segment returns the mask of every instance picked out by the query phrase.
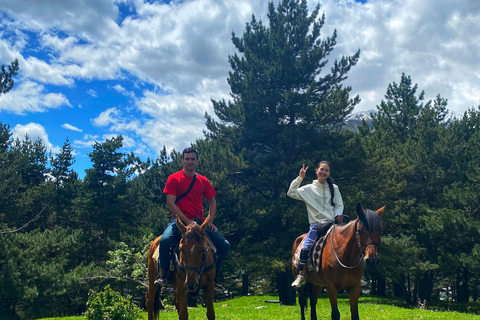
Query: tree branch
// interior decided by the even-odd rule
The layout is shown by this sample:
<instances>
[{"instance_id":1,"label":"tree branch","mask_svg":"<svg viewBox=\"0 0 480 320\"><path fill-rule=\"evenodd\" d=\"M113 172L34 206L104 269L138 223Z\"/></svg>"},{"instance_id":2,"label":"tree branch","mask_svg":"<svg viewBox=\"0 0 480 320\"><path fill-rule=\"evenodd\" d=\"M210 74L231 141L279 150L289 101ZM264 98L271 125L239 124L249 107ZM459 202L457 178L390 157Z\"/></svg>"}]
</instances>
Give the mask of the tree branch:
<instances>
[{"instance_id":1,"label":"tree branch","mask_svg":"<svg viewBox=\"0 0 480 320\"><path fill-rule=\"evenodd\" d=\"M28 225L37 220L41 217L41 213L48 207L52 200L50 200L48 204L34 217L29 221L21 227L17 229L13 230L5 231L0 231L0 234L4 234L13 233L17 232L27 227Z\"/></svg>"}]
</instances>

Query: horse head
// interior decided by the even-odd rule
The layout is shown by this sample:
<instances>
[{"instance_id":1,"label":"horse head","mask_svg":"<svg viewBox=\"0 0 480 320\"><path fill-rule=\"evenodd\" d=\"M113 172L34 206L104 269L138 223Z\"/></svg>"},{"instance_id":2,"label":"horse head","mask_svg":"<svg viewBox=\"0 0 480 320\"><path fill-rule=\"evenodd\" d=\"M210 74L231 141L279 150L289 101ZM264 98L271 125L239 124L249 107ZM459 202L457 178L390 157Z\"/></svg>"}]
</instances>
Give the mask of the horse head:
<instances>
[{"instance_id":1,"label":"horse head","mask_svg":"<svg viewBox=\"0 0 480 320\"><path fill-rule=\"evenodd\" d=\"M359 202L356 206L356 213L358 218L356 222L356 234L362 254L364 255L364 261L368 264L378 264L379 260L378 256L379 254L380 239L381 233L381 222L380 218L385 208L385 206L375 211L368 209L363 209L362 205Z\"/></svg>"},{"instance_id":2,"label":"horse head","mask_svg":"<svg viewBox=\"0 0 480 320\"><path fill-rule=\"evenodd\" d=\"M185 285L188 291L195 292L198 288L203 270L205 266L206 253L205 250L205 231L209 223L208 217L201 226L196 223L192 223L186 226L177 217L177 225L182 234L182 238L179 245L179 250L180 252L178 260L179 266L185 273Z\"/></svg>"}]
</instances>

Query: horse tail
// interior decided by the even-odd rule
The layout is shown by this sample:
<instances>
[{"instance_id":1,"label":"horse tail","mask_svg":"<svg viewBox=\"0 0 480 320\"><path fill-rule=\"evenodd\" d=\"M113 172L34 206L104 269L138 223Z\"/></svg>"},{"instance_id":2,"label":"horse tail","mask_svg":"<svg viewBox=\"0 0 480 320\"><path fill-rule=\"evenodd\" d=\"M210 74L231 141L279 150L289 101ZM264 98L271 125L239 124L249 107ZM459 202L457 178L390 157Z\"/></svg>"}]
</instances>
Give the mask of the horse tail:
<instances>
[{"instance_id":1,"label":"horse tail","mask_svg":"<svg viewBox=\"0 0 480 320\"><path fill-rule=\"evenodd\" d=\"M307 284L301 288L297 288L298 296L298 302L301 308L302 314L304 314L308 309L308 301L310 297L310 294L312 290L313 286L311 283L307 282Z\"/></svg>"}]
</instances>

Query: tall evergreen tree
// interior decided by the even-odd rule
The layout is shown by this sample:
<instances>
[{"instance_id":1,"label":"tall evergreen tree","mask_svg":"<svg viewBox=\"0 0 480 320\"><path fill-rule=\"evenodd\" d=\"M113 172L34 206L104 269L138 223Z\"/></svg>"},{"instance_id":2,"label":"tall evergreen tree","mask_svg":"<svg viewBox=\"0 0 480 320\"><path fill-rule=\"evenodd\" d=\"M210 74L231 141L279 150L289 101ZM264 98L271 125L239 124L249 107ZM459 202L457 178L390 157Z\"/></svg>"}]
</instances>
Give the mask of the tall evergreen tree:
<instances>
[{"instance_id":1,"label":"tall evergreen tree","mask_svg":"<svg viewBox=\"0 0 480 320\"><path fill-rule=\"evenodd\" d=\"M305 162L313 166L324 157L337 155L343 146L333 142L344 140L339 133L333 131L353 109L360 97L349 98L351 88L342 84L348 73L359 59L360 51L329 63L327 59L336 46L337 36L336 30L331 36L324 39L320 37L326 16L319 16L320 4L309 14L306 0L281 0L277 7L272 1L268 6L268 27L253 16L240 37L233 33L232 40L238 52L229 56L231 70L227 80L231 89L232 101L212 101L216 118L206 113L207 138L216 142L224 148L214 159L228 165L229 171L221 174L230 181L222 186L242 192L233 202L236 211L228 209L228 221L232 221L231 227L239 241L231 240L250 253L244 256L244 260L255 261L252 257L256 254L264 254L273 265L287 265L292 241L308 224L305 213L298 220L298 208L304 212L305 208L287 202L286 195L288 185L298 172L298 168ZM270 249L275 240L277 248L282 248L282 254L274 257Z\"/></svg>"},{"instance_id":2,"label":"tall evergreen tree","mask_svg":"<svg viewBox=\"0 0 480 320\"><path fill-rule=\"evenodd\" d=\"M324 40L320 39L320 33L325 21L325 16L319 17L319 4L309 16L306 1L284 0L279 3L277 9L271 1L268 8L269 27L265 26L253 16L242 36L238 37L233 33L232 40L240 54L234 54L228 57L232 68L228 78L233 101L213 101L214 110L219 122L207 114L207 127L211 137L232 137L230 141L237 141L236 151L245 150L245 159L251 164L245 172L244 181L267 198L278 198L286 181L285 170L293 164L311 156L312 151L328 146L328 137L323 132L342 122L345 116L350 113L359 98L349 99L350 87L343 87L342 83L351 67L357 63L360 51L349 57L344 57L333 62L330 72L325 75L320 75L328 62L327 57L336 45L336 31ZM259 176L270 177L258 181Z\"/></svg>"}]
</instances>

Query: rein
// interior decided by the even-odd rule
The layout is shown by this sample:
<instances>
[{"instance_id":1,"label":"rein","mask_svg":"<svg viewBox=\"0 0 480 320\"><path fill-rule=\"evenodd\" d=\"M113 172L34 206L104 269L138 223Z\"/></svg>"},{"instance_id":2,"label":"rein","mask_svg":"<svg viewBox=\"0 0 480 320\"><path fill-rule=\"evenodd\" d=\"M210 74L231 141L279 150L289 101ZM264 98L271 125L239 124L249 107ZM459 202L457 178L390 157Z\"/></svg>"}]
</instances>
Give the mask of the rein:
<instances>
[{"instance_id":1,"label":"rein","mask_svg":"<svg viewBox=\"0 0 480 320\"><path fill-rule=\"evenodd\" d=\"M363 260L365 256L365 251L367 247L371 245L375 245L376 246L378 251L379 251L379 245L376 243L372 241L369 242L364 246L361 245L358 229L358 218L355 223L355 239L357 240L357 244L360 251L360 257L358 262L355 266L351 267L345 265L340 261L335 249L333 242L333 233L335 229L336 225L334 223L333 228L330 237L331 237L331 241L332 249L336 258L337 262L343 267L349 269L354 269L358 267Z\"/></svg>"},{"instance_id":2,"label":"rein","mask_svg":"<svg viewBox=\"0 0 480 320\"><path fill-rule=\"evenodd\" d=\"M213 250L210 246L206 246L203 248L202 255L202 260L200 268L198 268L186 266L183 262L183 260L181 264L178 258L178 254L175 254L176 261L178 268L184 272L187 270L198 272L198 280L200 283L200 279L203 273L208 271L214 268L215 266L215 256L214 258L214 262L209 266L205 268L206 260L208 254L208 250L211 250L213 254ZM196 238L192 235L188 235L182 234L182 238Z\"/></svg>"}]
</instances>

